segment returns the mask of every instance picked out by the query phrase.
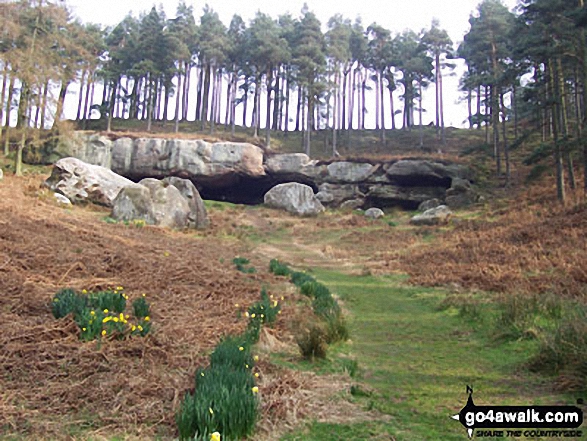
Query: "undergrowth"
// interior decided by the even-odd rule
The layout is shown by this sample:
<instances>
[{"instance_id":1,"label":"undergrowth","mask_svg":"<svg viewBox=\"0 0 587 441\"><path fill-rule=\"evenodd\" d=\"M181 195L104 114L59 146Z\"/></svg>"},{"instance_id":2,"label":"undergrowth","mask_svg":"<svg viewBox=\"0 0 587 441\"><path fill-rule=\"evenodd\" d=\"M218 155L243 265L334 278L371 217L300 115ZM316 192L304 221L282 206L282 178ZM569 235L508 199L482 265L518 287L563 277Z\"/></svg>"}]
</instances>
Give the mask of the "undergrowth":
<instances>
[{"instance_id":1,"label":"undergrowth","mask_svg":"<svg viewBox=\"0 0 587 441\"><path fill-rule=\"evenodd\" d=\"M349 338L348 328L340 307L337 301L326 286L318 281L312 276L304 272L293 271L286 265L273 258L269 266L270 271L277 275L289 276L291 282L299 288L302 294L312 299L312 308L315 315L321 319L320 323L310 322L302 326L295 338L303 358L307 359L322 358L326 356L328 344L345 341Z\"/></svg>"}]
</instances>

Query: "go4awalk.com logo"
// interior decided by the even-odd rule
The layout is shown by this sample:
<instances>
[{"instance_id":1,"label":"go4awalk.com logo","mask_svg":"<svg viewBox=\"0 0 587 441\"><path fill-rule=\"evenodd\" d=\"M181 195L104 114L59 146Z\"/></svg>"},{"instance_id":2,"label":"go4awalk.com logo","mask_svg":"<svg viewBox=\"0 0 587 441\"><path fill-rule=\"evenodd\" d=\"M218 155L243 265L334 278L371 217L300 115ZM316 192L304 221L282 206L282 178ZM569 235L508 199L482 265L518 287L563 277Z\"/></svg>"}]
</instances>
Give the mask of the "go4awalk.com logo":
<instances>
[{"instance_id":1,"label":"go4awalk.com logo","mask_svg":"<svg viewBox=\"0 0 587 441\"><path fill-rule=\"evenodd\" d=\"M577 430L583 424L583 412L579 407L573 406L479 406L475 405L472 397L473 391L471 387L467 386L468 399L466 404L458 414L451 416L465 427L470 439L474 434L478 437L518 437L553 438L566 438L581 439L583 435L582 430Z\"/></svg>"}]
</instances>

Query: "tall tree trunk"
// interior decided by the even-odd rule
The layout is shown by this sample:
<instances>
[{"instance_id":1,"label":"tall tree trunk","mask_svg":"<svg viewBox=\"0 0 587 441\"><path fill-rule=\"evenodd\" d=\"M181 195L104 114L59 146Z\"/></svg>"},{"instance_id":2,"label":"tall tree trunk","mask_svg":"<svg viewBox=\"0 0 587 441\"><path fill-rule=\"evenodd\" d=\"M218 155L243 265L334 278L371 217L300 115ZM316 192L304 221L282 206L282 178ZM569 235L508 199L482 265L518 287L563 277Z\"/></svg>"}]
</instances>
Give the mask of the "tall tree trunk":
<instances>
[{"instance_id":1,"label":"tall tree trunk","mask_svg":"<svg viewBox=\"0 0 587 441\"><path fill-rule=\"evenodd\" d=\"M270 67L267 72L265 77L266 79L266 88L267 92L266 109L265 138L266 136L265 143L266 147L269 148L271 139L270 140L271 134L271 98L273 75L273 69L274 68ZM277 107L277 105L274 106Z\"/></svg>"},{"instance_id":2,"label":"tall tree trunk","mask_svg":"<svg viewBox=\"0 0 587 441\"><path fill-rule=\"evenodd\" d=\"M437 51L435 54L435 111L436 133L437 139L440 139L440 53Z\"/></svg>"},{"instance_id":3,"label":"tall tree trunk","mask_svg":"<svg viewBox=\"0 0 587 441\"><path fill-rule=\"evenodd\" d=\"M348 123L347 128L348 126L349 131L353 130L353 123L355 96L356 85L356 81L357 73L355 68L352 72L351 83L351 90L349 96L349 112Z\"/></svg>"},{"instance_id":4,"label":"tall tree trunk","mask_svg":"<svg viewBox=\"0 0 587 441\"><path fill-rule=\"evenodd\" d=\"M195 116L195 121L202 121L202 98L204 86L205 67L201 66L199 69L199 78L197 86L197 98Z\"/></svg>"},{"instance_id":5,"label":"tall tree trunk","mask_svg":"<svg viewBox=\"0 0 587 441\"><path fill-rule=\"evenodd\" d=\"M375 130L378 131L380 130L380 90L379 71L375 71L374 79L375 85Z\"/></svg>"},{"instance_id":6,"label":"tall tree trunk","mask_svg":"<svg viewBox=\"0 0 587 441\"><path fill-rule=\"evenodd\" d=\"M557 72L553 65L553 61L551 58L548 63L550 89L553 93L554 100L553 107L552 130L554 145L554 154L557 194L557 199L563 204L565 200L564 173L562 152L560 146L559 134L560 108L560 97L558 91L558 85Z\"/></svg>"},{"instance_id":7,"label":"tall tree trunk","mask_svg":"<svg viewBox=\"0 0 587 441\"><path fill-rule=\"evenodd\" d=\"M366 88L367 74L366 72L362 82L361 89L361 130L365 130L365 126L366 108Z\"/></svg>"},{"instance_id":8,"label":"tall tree trunk","mask_svg":"<svg viewBox=\"0 0 587 441\"><path fill-rule=\"evenodd\" d=\"M291 91L290 78L289 66L286 72L286 86L285 109L285 113L284 120L285 118L284 130L286 138L288 136L289 128L289 116L290 108L289 110L290 102L290 95Z\"/></svg>"},{"instance_id":9,"label":"tall tree trunk","mask_svg":"<svg viewBox=\"0 0 587 441\"><path fill-rule=\"evenodd\" d=\"M308 95L307 100L308 104L307 115L306 114L307 119L306 138L305 151L306 155L311 156L311 136L313 121L313 93L310 85L308 88Z\"/></svg>"},{"instance_id":10,"label":"tall tree trunk","mask_svg":"<svg viewBox=\"0 0 587 441\"><path fill-rule=\"evenodd\" d=\"M419 146L422 150L424 146L423 139L423 119L422 98L422 86L421 81L418 82L419 92L419 98L418 96L419 103L419 107L418 111L419 115Z\"/></svg>"},{"instance_id":11,"label":"tall tree trunk","mask_svg":"<svg viewBox=\"0 0 587 441\"><path fill-rule=\"evenodd\" d=\"M347 96L347 91L348 77L350 69L348 65L344 67L343 76L342 92L341 105L342 106L341 113L341 118L340 120L341 130L345 131L347 126L347 116L346 112Z\"/></svg>"},{"instance_id":12,"label":"tall tree trunk","mask_svg":"<svg viewBox=\"0 0 587 441\"><path fill-rule=\"evenodd\" d=\"M243 105L242 124L243 128L247 128L246 120L247 120L248 99L249 91L248 79L245 79L245 87L243 91Z\"/></svg>"},{"instance_id":13,"label":"tall tree trunk","mask_svg":"<svg viewBox=\"0 0 587 441\"><path fill-rule=\"evenodd\" d=\"M469 129L473 129L472 112L472 92L470 88L467 91L467 103L468 115Z\"/></svg>"},{"instance_id":14,"label":"tall tree trunk","mask_svg":"<svg viewBox=\"0 0 587 441\"><path fill-rule=\"evenodd\" d=\"M8 66L5 62L3 76L2 87L0 95L0 138L1 140L5 124L8 127L10 123L9 118L9 114L6 119L6 123L4 123L4 112L5 106L6 94L9 84L8 85L9 79Z\"/></svg>"},{"instance_id":15,"label":"tall tree trunk","mask_svg":"<svg viewBox=\"0 0 587 441\"><path fill-rule=\"evenodd\" d=\"M439 107L440 121L441 141L443 146L446 146L446 132L445 128L444 109L443 81L442 70L442 66L439 66L438 72L439 92Z\"/></svg>"},{"instance_id":16,"label":"tall tree trunk","mask_svg":"<svg viewBox=\"0 0 587 441\"><path fill-rule=\"evenodd\" d=\"M177 82L176 95L176 99L174 119L174 132L177 133L179 132L180 106L183 97L181 92L182 90L182 76L181 61L178 67ZM185 109L182 109L182 113L183 111ZM184 85L185 87L185 80Z\"/></svg>"},{"instance_id":17,"label":"tall tree trunk","mask_svg":"<svg viewBox=\"0 0 587 441\"><path fill-rule=\"evenodd\" d=\"M231 104L233 100L233 81L235 68L234 65L230 71L229 78L227 89L225 108L225 113L224 122L227 127L232 121L231 117L232 113L232 106Z\"/></svg>"},{"instance_id":18,"label":"tall tree trunk","mask_svg":"<svg viewBox=\"0 0 587 441\"><path fill-rule=\"evenodd\" d=\"M181 121L188 121L189 97L190 88L191 82L191 65L189 61L185 61L184 79L183 83L182 102L182 106Z\"/></svg>"},{"instance_id":19,"label":"tall tree trunk","mask_svg":"<svg viewBox=\"0 0 587 441\"><path fill-rule=\"evenodd\" d=\"M280 73L280 68L276 69L274 92L273 117L272 126L272 130L279 130L279 116L281 112L282 102L282 96L281 87L282 79Z\"/></svg>"},{"instance_id":20,"label":"tall tree trunk","mask_svg":"<svg viewBox=\"0 0 587 441\"><path fill-rule=\"evenodd\" d=\"M396 130L395 116L395 110L393 96L393 89L390 87L388 87L390 101L391 121L391 128L392 130Z\"/></svg>"},{"instance_id":21,"label":"tall tree trunk","mask_svg":"<svg viewBox=\"0 0 587 441\"><path fill-rule=\"evenodd\" d=\"M255 78L255 88L253 100L253 107L251 125L253 129L253 135L255 138L258 137L258 121L259 105L260 85L261 79L259 74Z\"/></svg>"},{"instance_id":22,"label":"tall tree trunk","mask_svg":"<svg viewBox=\"0 0 587 441\"><path fill-rule=\"evenodd\" d=\"M87 69L84 69L81 76L80 81L80 85L78 101L78 106L76 116L76 121L78 121L81 119L82 111L83 99L84 83L86 79L86 75L89 73Z\"/></svg>"},{"instance_id":23,"label":"tall tree trunk","mask_svg":"<svg viewBox=\"0 0 587 441\"><path fill-rule=\"evenodd\" d=\"M503 148L506 172L505 174L506 182L506 186L510 186L511 176L509 149L507 135L506 112L506 108L504 102L504 97L502 92L499 97L501 106L502 120L502 126Z\"/></svg>"},{"instance_id":24,"label":"tall tree trunk","mask_svg":"<svg viewBox=\"0 0 587 441\"><path fill-rule=\"evenodd\" d=\"M477 96L477 129L481 129L482 124L481 111L482 98L481 89L481 85L478 85L476 94Z\"/></svg>"},{"instance_id":25,"label":"tall tree trunk","mask_svg":"<svg viewBox=\"0 0 587 441\"><path fill-rule=\"evenodd\" d=\"M205 68L204 81L203 85L202 98L202 105L201 114L202 126L201 130L204 131L205 129L205 125L207 121L208 117L209 97L211 78L211 74L212 70L211 63L206 63Z\"/></svg>"},{"instance_id":26,"label":"tall tree trunk","mask_svg":"<svg viewBox=\"0 0 587 441\"><path fill-rule=\"evenodd\" d=\"M88 116L90 96L94 82L94 72L89 70L88 76L88 80L86 84L85 98L83 108L83 121L82 125L83 129L87 129L87 122L90 116Z\"/></svg>"},{"instance_id":27,"label":"tall tree trunk","mask_svg":"<svg viewBox=\"0 0 587 441\"><path fill-rule=\"evenodd\" d=\"M300 86L298 86L298 99L296 116L296 120L295 131L298 132L300 131L300 124L301 114L303 110L303 88ZM302 124L302 131L303 129L303 122ZM302 119L303 121L303 117L302 115Z\"/></svg>"},{"instance_id":28,"label":"tall tree trunk","mask_svg":"<svg viewBox=\"0 0 587 441\"><path fill-rule=\"evenodd\" d=\"M569 136L568 110L567 97L561 58L557 58L558 91L560 98L560 107L562 134L564 141L563 147L564 149L564 156L567 167L568 178L570 187L573 192L576 188L576 181L574 171L573 158L568 146Z\"/></svg>"},{"instance_id":29,"label":"tall tree trunk","mask_svg":"<svg viewBox=\"0 0 587 441\"><path fill-rule=\"evenodd\" d=\"M492 119L493 141L493 146L494 158L496 162L496 173L498 177L501 176L502 171L501 160L501 151L499 143L499 133L500 129L499 124L499 97L501 92L499 91L498 87L495 83L491 88L491 98L492 106L491 111Z\"/></svg>"},{"instance_id":30,"label":"tall tree trunk","mask_svg":"<svg viewBox=\"0 0 587 441\"><path fill-rule=\"evenodd\" d=\"M380 84L379 88L380 96L380 103L381 109L380 107L381 123L381 141L385 147L386 143L386 137L385 116L384 93L383 72L379 72L379 80Z\"/></svg>"},{"instance_id":31,"label":"tall tree trunk","mask_svg":"<svg viewBox=\"0 0 587 441\"><path fill-rule=\"evenodd\" d=\"M150 73L147 80L148 88L148 94L147 117L147 132L150 132L152 128L152 123L154 110L155 92L155 86L151 77Z\"/></svg>"}]
</instances>

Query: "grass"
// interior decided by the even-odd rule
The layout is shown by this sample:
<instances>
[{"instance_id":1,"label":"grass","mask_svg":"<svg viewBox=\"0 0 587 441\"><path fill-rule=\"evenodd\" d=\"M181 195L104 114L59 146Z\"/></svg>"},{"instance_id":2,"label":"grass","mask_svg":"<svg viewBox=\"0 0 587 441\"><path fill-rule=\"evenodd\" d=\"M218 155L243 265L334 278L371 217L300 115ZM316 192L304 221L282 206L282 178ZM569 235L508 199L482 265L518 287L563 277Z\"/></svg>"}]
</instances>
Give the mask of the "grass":
<instances>
[{"instance_id":1,"label":"grass","mask_svg":"<svg viewBox=\"0 0 587 441\"><path fill-rule=\"evenodd\" d=\"M394 439L398 441L420 441L438 439L445 441L466 439L463 428L449 417L459 411L466 402L466 385L473 386L477 405L573 404L577 397L557 395L551 392L548 378L530 373L523 367L525 362L537 349L537 341L496 341L492 336L492 329L489 323L476 323L459 315L453 308L438 309L438 305L447 296L443 291L402 285L401 278L361 276L350 276L333 271L315 269L314 276L345 300L345 305L351 312L349 323L353 342L351 350L362 372L362 382L375 393L363 397L358 394L352 398L365 407L389 416L369 423L334 424L314 422L304 428L285 436L283 440ZM317 368L323 372L329 370L321 365ZM340 365L340 361L330 359L331 363Z\"/></svg>"}]
</instances>

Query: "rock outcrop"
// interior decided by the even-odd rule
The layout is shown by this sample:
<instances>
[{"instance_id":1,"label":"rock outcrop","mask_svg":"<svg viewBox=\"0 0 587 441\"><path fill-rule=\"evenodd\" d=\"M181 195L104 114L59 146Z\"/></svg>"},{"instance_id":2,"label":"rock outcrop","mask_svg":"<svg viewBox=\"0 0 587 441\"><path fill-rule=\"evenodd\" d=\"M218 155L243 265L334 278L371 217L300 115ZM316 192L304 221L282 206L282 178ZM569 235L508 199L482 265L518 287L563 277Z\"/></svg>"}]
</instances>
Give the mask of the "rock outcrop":
<instances>
[{"instance_id":1,"label":"rock outcrop","mask_svg":"<svg viewBox=\"0 0 587 441\"><path fill-rule=\"evenodd\" d=\"M264 202L268 207L282 209L299 216L314 216L325 210L324 207L316 197L311 187L297 183L284 183L274 187L265 194Z\"/></svg>"},{"instance_id":2,"label":"rock outcrop","mask_svg":"<svg viewBox=\"0 0 587 441\"><path fill-rule=\"evenodd\" d=\"M224 142L212 143L201 140L142 138L137 139L123 138L112 141L105 137L94 134L78 134L71 153L92 163L108 166L115 172L135 181L148 177L161 179L173 176L187 179L194 183L203 198L250 204L262 203L267 192L278 184L296 182L310 186L323 205L334 207L342 206L373 207L400 206L414 210L423 202L434 198L456 208L476 201L477 196L470 184L474 177L469 168L462 165L435 159L406 159L386 161L364 160L316 161L301 153L287 154L269 154L253 144ZM81 145L81 141L85 136L87 140L85 150Z\"/></svg>"},{"instance_id":3,"label":"rock outcrop","mask_svg":"<svg viewBox=\"0 0 587 441\"><path fill-rule=\"evenodd\" d=\"M88 164L76 158L71 157L59 160L54 166L51 175L44 184L53 191L61 194L68 198L72 203L89 202L110 207L121 189L130 185L135 185L132 181L117 174L107 168L96 165Z\"/></svg>"}]
</instances>

